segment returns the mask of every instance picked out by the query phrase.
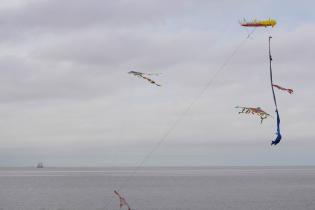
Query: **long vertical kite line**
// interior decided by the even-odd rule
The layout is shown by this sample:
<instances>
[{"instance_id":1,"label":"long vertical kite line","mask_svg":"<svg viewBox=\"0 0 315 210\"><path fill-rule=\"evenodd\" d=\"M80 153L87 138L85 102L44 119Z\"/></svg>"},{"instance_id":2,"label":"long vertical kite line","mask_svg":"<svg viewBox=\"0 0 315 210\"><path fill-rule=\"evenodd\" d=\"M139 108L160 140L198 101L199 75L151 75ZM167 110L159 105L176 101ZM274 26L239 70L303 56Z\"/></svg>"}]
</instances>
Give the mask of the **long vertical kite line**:
<instances>
[{"instance_id":1,"label":"long vertical kite line","mask_svg":"<svg viewBox=\"0 0 315 210\"><path fill-rule=\"evenodd\" d=\"M130 173L127 177L121 184L118 188L118 190L122 190L125 184L129 182L133 176L137 173L144 164L152 155L165 141L172 132L183 119L191 109L198 100L203 96L206 91L213 83L215 79L219 74L220 72L224 70L227 65L230 61L238 52L242 47L250 38L255 31L256 30L254 30L249 33L247 37L241 41L231 53L224 61L215 72L196 97L190 102L186 108L170 126L165 132L164 134L149 152L144 157L139 163ZM105 209L108 209L108 206L111 204L112 200L110 200L110 201L105 207Z\"/></svg>"},{"instance_id":2,"label":"long vertical kite line","mask_svg":"<svg viewBox=\"0 0 315 210\"><path fill-rule=\"evenodd\" d=\"M224 61L221 66L217 69L209 80L205 85L198 95L190 102L186 108L170 126L166 131L162 137L160 139L144 158L140 161L139 165L131 172L130 176L128 176L126 181L122 184L119 190L121 190L123 185L127 183L136 173L143 165L152 155L164 142L172 132L188 113L192 108L197 101L203 96L206 91L213 83L215 79L219 74L220 72L224 70L224 69L230 61L238 52L245 43L249 40L251 36L255 31L252 31L247 37L240 42L228 57Z\"/></svg>"},{"instance_id":3,"label":"long vertical kite line","mask_svg":"<svg viewBox=\"0 0 315 210\"><path fill-rule=\"evenodd\" d=\"M271 42L271 36L269 36L269 55L270 79L271 86L273 97L275 107L275 111L277 116L276 122L277 127L276 132L277 137L271 142L271 145L276 145L281 141L282 137L281 133L280 132L280 117L278 109L277 102L274 90L273 77L272 67L272 63L271 46L270 48Z\"/></svg>"}]
</instances>

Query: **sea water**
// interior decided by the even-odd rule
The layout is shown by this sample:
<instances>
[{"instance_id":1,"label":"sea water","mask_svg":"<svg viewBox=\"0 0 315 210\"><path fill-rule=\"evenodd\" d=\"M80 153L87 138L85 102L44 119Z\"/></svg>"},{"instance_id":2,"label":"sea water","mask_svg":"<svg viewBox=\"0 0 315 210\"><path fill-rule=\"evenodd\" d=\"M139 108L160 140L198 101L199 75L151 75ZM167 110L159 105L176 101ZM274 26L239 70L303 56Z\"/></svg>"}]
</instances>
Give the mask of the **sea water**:
<instances>
[{"instance_id":1,"label":"sea water","mask_svg":"<svg viewBox=\"0 0 315 210\"><path fill-rule=\"evenodd\" d=\"M142 168L134 173L133 168L46 168L42 169L24 168L0 168L0 210L119 210L119 200L112 192L117 189L133 209L138 210L315 210L315 167L211 167L209 168Z\"/></svg>"}]
</instances>

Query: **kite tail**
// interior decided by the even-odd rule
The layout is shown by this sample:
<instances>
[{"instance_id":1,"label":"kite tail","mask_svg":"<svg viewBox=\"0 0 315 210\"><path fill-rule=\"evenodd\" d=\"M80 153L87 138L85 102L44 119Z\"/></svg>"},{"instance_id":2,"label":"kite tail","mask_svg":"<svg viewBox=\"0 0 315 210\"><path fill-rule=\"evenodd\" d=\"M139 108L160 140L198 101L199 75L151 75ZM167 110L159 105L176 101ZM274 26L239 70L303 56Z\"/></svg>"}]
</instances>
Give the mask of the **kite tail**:
<instances>
[{"instance_id":1,"label":"kite tail","mask_svg":"<svg viewBox=\"0 0 315 210\"><path fill-rule=\"evenodd\" d=\"M272 141L271 145L276 145L280 142L282 137L280 131L280 117L278 111L279 110L276 110L277 120L277 131L276 133L277 137Z\"/></svg>"},{"instance_id":2,"label":"kite tail","mask_svg":"<svg viewBox=\"0 0 315 210\"><path fill-rule=\"evenodd\" d=\"M280 118L278 110L277 102L274 90L273 78L272 69L272 57L271 53L270 42L272 37L270 35L269 37L269 53L270 69L270 79L272 92L273 96L274 104L276 109L277 121L277 130L276 134L277 136L274 141L271 142L271 145L276 145L280 142L282 137L280 133Z\"/></svg>"}]
</instances>

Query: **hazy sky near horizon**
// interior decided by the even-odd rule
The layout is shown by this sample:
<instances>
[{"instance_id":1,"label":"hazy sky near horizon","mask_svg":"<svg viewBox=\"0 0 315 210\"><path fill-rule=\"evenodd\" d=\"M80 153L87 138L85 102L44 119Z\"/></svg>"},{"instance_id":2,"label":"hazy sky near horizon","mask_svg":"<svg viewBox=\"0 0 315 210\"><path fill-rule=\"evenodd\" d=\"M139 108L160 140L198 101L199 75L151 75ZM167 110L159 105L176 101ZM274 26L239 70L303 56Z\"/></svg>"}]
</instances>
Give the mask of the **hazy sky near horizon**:
<instances>
[{"instance_id":1,"label":"hazy sky near horizon","mask_svg":"<svg viewBox=\"0 0 315 210\"><path fill-rule=\"evenodd\" d=\"M40 161L52 166L129 166L136 165L157 143L188 106L194 100L233 51L246 37L249 31L237 24L242 18L277 19L278 25L273 29L258 29L213 81L211 86L179 123L161 146L148 161L146 165L296 165L315 164L314 97L315 14L313 10L315 3L308 1L271 1L239 0L235 1L177 0L118 0L112 1L90 0L7 0L0 3L0 139L0 166L19 166L34 165ZM295 89L293 95L276 91L282 123L283 140L277 147L269 147L275 136L275 119L266 119L262 125L256 117L237 115L236 105L259 106L274 115L274 109L270 87L268 61L268 34L273 36L272 43L274 83ZM157 87L126 73L130 70L161 73L158 77L153 76L163 87Z\"/></svg>"}]
</instances>

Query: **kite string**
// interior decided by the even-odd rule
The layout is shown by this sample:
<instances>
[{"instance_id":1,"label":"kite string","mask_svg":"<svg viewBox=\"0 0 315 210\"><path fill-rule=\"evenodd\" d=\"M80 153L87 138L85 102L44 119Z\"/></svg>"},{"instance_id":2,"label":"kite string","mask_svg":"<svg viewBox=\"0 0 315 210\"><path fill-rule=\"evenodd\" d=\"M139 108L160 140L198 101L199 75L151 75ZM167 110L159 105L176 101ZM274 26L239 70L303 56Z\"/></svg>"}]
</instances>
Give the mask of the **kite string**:
<instances>
[{"instance_id":1,"label":"kite string","mask_svg":"<svg viewBox=\"0 0 315 210\"><path fill-rule=\"evenodd\" d=\"M280 133L280 117L277 105L276 97L275 95L273 83L272 65L272 60L271 49L270 44L271 46L271 40L272 36L269 36L269 51L270 69L270 79L272 92L275 106L276 110L275 110L277 117L276 125L277 127L276 135L277 135L276 139L271 142L271 145L276 145L281 141L282 137L282 135Z\"/></svg>"},{"instance_id":2,"label":"kite string","mask_svg":"<svg viewBox=\"0 0 315 210\"><path fill-rule=\"evenodd\" d=\"M269 36L269 54L270 66L269 64L270 70L270 79L272 92L275 106L276 110L277 111L278 111L277 102L274 90L273 81L272 63L271 47L270 44L271 46L271 40L272 36Z\"/></svg>"},{"instance_id":3,"label":"kite string","mask_svg":"<svg viewBox=\"0 0 315 210\"><path fill-rule=\"evenodd\" d=\"M143 166L145 163L160 146L164 143L167 138L172 132L180 122L187 114L191 109L196 102L201 98L206 91L213 83L215 79L219 74L226 66L230 61L238 52L241 48L250 38L255 31L256 30L252 30L248 35L232 52L226 59L213 75L209 81L206 84L199 94L191 101L187 107L180 115L171 125L166 131L162 137L149 152L132 171L124 182L118 187L118 191L124 189L124 187L134 176ZM106 209L112 203L113 199L110 201L107 206L106 204Z\"/></svg>"}]
</instances>

